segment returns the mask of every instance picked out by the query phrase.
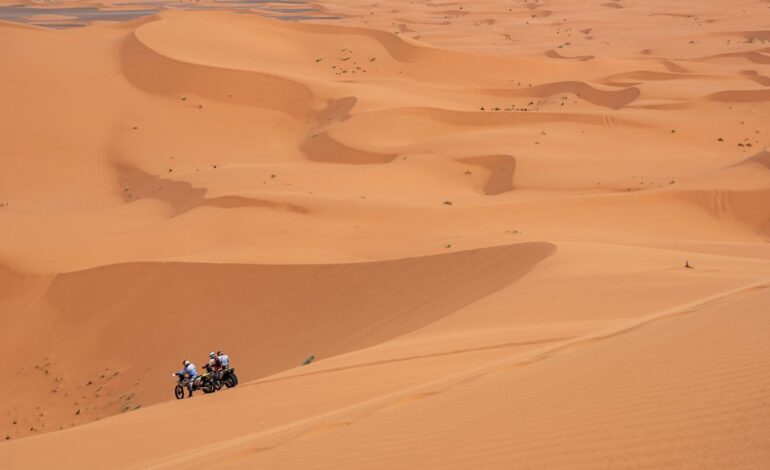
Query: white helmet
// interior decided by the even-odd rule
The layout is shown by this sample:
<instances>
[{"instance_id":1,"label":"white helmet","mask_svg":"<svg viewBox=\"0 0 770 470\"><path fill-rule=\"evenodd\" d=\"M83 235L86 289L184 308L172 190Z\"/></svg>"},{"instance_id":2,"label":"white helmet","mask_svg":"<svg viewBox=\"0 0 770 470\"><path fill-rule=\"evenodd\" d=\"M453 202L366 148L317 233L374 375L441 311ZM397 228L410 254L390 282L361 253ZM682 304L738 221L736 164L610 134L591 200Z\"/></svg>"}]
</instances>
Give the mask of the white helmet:
<instances>
[{"instance_id":1,"label":"white helmet","mask_svg":"<svg viewBox=\"0 0 770 470\"><path fill-rule=\"evenodd\" d=\"M213 358L217 355L213 352L210 352L209 357L211 358Z\"/></svg>"},{"instance_id":2,"label":"white helmet","mask_svg":"<svg viewBox=\"0 0 770 470\"><path fill-rule=\"evenodd\" d=\"M189 360L185 360L184 362L183 360L183 365L185 366L189 366L191 364Z\"/></svg>"}]
</instances>

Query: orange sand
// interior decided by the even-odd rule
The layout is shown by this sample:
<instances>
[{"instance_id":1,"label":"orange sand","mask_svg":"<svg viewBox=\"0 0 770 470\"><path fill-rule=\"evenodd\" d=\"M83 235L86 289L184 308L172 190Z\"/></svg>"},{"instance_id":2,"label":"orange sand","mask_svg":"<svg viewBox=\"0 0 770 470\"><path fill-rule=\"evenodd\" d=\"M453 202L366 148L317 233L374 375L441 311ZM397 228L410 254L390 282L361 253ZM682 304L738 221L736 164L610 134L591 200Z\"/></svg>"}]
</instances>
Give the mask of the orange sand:
<instances>
[{"instance_id":1,"label":"orange sand","mask_svg":"<svg viewBox=\"0 0 770 470\"><path fill-rule=\"evenodd\" d=\"M1 21L0 76L0 229L0 343L6 347L7 379L0 386L0 460L5 468L417 468L762 468L770 457L770 342L770 42L768 2L753 1L729 8L719 1L595 1L361 2L322 0L317 8L341 19L290 22L225 11L170 11L122 23L99 22L65 31ZM212 348L228 351L242 380L239 388L172 402L173 373L185 357L200 365Z\"/></svg>"}]
</instances>

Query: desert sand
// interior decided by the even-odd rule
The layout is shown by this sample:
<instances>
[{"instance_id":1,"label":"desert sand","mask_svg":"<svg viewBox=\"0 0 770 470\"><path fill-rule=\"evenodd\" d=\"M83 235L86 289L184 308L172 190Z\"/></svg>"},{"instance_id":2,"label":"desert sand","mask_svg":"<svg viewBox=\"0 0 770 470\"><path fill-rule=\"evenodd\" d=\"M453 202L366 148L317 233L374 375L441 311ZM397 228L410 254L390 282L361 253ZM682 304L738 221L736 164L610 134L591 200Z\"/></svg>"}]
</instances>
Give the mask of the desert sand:
<instances>
[{"instance_id":1,"label":"desert sand","mask_svg":"<svg viewBox=\"0 0 770 470\"><path fill-rule=\"evenodd\" d=\"M395 468L764 468L770 453L770 2L705 0L381 1L320 0L309 3L231 2L10 2L0 1L0 338L7 364L0 391L0 461L3 469L58 468L388 469ZM172 374L186 358L201 366L211 349L228 352L241 380L237 388L175 401Z\"/></svg>"}]
</instances>

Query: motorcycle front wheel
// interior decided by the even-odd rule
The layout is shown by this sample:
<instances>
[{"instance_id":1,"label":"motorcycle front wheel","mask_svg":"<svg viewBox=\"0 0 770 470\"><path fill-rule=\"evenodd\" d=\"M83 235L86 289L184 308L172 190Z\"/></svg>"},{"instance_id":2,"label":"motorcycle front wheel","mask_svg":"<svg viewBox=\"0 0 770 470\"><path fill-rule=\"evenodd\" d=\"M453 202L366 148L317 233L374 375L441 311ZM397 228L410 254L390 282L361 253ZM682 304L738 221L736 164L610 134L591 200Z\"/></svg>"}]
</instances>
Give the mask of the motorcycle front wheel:
<instances>
[{"instance_id":1,"label":"motorcycle front wheel","mask_svg":"<svg viewBox=\"0 0 770 470\"><path fill-rule=\"evenodd\" d=\"M177 384L174 391L176 399L183 399L184 397L184 389L182 385L181 384Z\"/></svg>"}]
</instances>

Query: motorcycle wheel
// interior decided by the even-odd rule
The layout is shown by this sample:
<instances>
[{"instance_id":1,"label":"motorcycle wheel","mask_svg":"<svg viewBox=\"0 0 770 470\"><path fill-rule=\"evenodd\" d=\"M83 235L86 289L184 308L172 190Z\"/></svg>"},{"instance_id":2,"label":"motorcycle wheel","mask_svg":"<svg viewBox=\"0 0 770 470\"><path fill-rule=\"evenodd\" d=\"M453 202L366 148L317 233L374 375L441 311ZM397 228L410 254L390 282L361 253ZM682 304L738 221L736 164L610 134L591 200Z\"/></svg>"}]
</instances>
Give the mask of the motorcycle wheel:
<instances>
[{"instance_id":1,"label":"motorcycle wheel","mask_svg":"<svg viewBox=\"0 0 770 470\"><path fill-rule=\"evenodd\" d=\"M203 392L207 394L212 393L216 391L216 388L213 380L209 380L204 385L203 383L201 387L203 391Z\"/></svg>"},{"instance_id":2,"label":"motorcycle wheel","mask_svg":"<svg viewBox=\"0 0 770 470\"><path fill-rule=\"evenodd\" d=\"M176 399L183 399L184 397L184 389L182 385L181 384L177 384L174 391Z\"/></svg>"},{"instance_id":3,"label":"motorcycle wheel","mask_svg":"<svg viewBox=\"0 0 770 470\"><path fill-rule=\"evenodd\" d=\"M222 386L222 381L218 380L215 380L214 382L215 390L217 391L221 390Z\"/></svg>"},{"instance_id":4,"label":"motorcycle wheel","mask_svg":"<svg viewBox=\"0 0 770 470\"><path fill-rule=\"evenodd\" d=\"M236 375L236 374L231 372L225 380L225 384L227 388L235 387L238 383L238 379Z\"/></svg>"}]
</instances>

